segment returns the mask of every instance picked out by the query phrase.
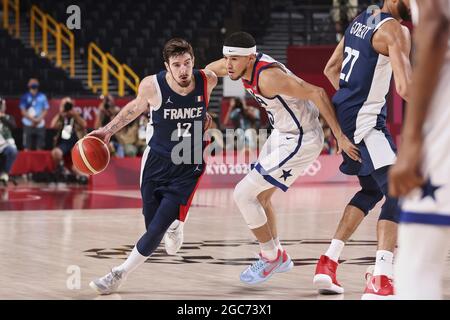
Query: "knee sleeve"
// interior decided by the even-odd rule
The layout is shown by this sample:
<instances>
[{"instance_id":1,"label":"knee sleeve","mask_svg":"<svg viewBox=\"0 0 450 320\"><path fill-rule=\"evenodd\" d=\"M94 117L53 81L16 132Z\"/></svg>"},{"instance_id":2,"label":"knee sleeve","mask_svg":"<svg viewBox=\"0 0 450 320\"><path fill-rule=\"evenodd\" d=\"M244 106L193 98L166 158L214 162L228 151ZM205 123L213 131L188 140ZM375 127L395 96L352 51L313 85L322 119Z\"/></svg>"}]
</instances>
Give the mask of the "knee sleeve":
<instances>
[{"instance_id":1,"label":"knee sleeve","mask_svg":"<svg viewBox=\"0 0 450 320\"><path fill-rule=\"evenodd\" d=\"M380 212L379 220L388 220L393 222L398 223L400 213L400 209L398 205L398 199L390 197L388 194L388 171L390 167L387 166L382 168L375 170L372 175L374 179L377 183L382 193L386 198L385 202L382 207L381 214Z\"/></svg>"},{"instance_id":2,"label":"knee sleeve","mask_svg":"<svg viewBox=\"0 0 450 320\"><path fill-rule=\"evenodd\" d=\"M355 195L352 199L349 204L360 209L366 216L383 197L383 194L374 180L369 176L358 177L362 189L358 192Z\"/></svg>"},{"instance_id":3,"label":"knee sleeve","mask_svg":"<svg viewBox=\"0 0 450 320\"><path fill-rule=\"evenodd\" d=\"M398 200L389 196L386 196L386 198L385 202L382 207L381 214L380 212L379 220L388 220L397 223L399 222L400 209L398 205Z\"/></svg>"},{"instance_id":4,"label":"knee sleeve","mask_svg":"<svg viewBox=\"0 0 450 320\"><path fill-rule=\"evenodd\" d=\"M250 229L255 229L260 227L267 223L267 216L257 197L261 192L271 187L259 180L265 181L260 174L253 170L247 175L247 176L236 185L233 195L235 201L243 217Z\"/></svg>"}]
</instances>

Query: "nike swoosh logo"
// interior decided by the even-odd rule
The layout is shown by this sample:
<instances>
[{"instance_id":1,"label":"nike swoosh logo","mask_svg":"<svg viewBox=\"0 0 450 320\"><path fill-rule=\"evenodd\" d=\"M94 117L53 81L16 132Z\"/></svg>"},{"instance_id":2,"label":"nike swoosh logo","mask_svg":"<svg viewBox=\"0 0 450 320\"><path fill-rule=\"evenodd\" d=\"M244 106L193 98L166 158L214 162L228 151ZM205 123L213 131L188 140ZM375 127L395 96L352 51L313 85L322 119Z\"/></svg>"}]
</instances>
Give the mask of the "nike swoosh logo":
<instances>
[{"instance_id":1,"label":"nike swoosh logo","mask_svg":"<svg viewBox=\"0 0 450 320\"><path fill-rule=\"evenodd\" d=\"M370 283L372 288L375 293L378 293L379 289L375 288L375 287L371 281Z\"/></svg>"},{"instance_id":2,"label":"nike swoosh logo","mask_svg":"<svg viewBox=\"0 0 450 320\"><path fill-rule=\"evenodd\" d=\"M267 271L265 270L263 270L263 276L265 277L269 275L274 269L278 267L278 265L274 265L272 268Z\"/></svg>"},{"instance_id":3,"label":"nike swoosh logo","mask_svg":"<svg viewBox=\"0 0 450 320\"><path fill-rule=\"evenodd\" d=\"M292 137L287 137L286 140L291 140L295 138Z\"/></svg>"}]
</instances>

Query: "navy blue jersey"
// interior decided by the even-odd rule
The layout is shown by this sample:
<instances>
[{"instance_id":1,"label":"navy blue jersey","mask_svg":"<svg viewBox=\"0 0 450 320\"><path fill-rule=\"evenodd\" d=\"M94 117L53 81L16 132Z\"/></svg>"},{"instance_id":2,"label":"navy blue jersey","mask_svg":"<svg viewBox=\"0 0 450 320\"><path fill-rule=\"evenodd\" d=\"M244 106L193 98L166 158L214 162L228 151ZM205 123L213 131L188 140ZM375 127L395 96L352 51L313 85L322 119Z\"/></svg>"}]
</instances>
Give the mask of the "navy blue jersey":
<instances>
[{"instance_id":1,"label":"navy blue jersey","mask_svg":"<svg viewBox=\"0 0 450 320\"><path fill-rule=\"evenodd\" d=\"M202 71L198 70L194 70L195 86L194 90L187 95L183 96L173 91L169 86L166 80L166 70L155 75L161 96L161 106L152 106L150 111L151 137L149 141L149 145L152 151L165 158L172 159L176 164L185 163L203 163L203 150L204 146L203 137L204 121L207 108L207 82L206 77ZM173 154L179 159L184 159L180 162L174 161Z\"/></svg>"},{"instance_id":2,"label":"navy blue jersey","mask_svg":"<svg viewBox=\"0 0 450 320\"><path fill-rule=\"evenodd\" d=\"M345 33L344 44L343 62L340 76L339 89L332 99L339 122L345 134L356 143L360 143L367 133L374 128L382 130L386 127L386 97L389 91L392 74L392 70L389 57L376 52L372 45L372 38L374 34L385 22L393 19L390 14L382 13L373 17L369 12L364 11L350 24Z\"/></svg>"}]
</instances>

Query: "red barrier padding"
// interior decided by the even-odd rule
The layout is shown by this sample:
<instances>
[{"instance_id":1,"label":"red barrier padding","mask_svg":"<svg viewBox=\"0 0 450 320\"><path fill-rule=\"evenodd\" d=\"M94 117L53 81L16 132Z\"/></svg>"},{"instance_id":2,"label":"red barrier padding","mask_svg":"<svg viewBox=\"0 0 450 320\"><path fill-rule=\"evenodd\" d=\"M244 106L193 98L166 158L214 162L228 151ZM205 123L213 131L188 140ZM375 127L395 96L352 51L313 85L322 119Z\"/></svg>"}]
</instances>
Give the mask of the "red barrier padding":
<instances>
[{"instance_id":1,"label":"red barrier padding","mask_svg":"<svg viewBox=\"0 0 450 320\"><path fill-rule=\"evenodd\" d=\"M55 169L53 160L51 155L51 151L20 151L12 167L10 174L12 176L25 174L29 173L46 172L50 172Z\"/></svg>"},{"instance_id":2,"label":"red barrier padding","mask_svg":"<svg viewBox=\"0 0 450 320\"><path fill-rule=\"evenodd\" d=\"M141 158L112 158L108 167L102 173L91 176L90 185L93 189L134 189L139 188L140 168L140 164ZM214 163L214 159L210 159L200 183L199 188L232 188L248 173L250 169L249 165L244 162L229 160ZM323 155L318 158L303 175L294 183L294 186L309 183L343 183L357 181L354 177L347 176L341 173L338 168L342 161L342 157L338 155Z\"/></svg>"}]
</instances>

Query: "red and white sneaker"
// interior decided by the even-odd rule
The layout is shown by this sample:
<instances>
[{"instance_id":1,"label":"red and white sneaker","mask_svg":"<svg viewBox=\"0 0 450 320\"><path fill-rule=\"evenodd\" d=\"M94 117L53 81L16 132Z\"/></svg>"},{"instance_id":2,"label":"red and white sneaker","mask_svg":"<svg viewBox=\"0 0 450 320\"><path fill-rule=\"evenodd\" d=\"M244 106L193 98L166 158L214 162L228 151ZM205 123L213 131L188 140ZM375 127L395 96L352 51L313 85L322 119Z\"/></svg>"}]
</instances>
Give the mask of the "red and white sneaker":
<instances>
[{"instance_id":1,"label":"red and white sneaker","mask_svg":"<svg viewBox=\"0 0 450 320\"><path fill-rule=\"evenodd\" d=\"M394 293L394 289L393 280L389 278L389 277L385 275L381 275L373 276L373 268L371 269L369 267L365 274L366 282L366 287L363 295L361 299L364 300L391 300L395 298Z\"/></svg>"},{"instance_id":2,"label":"red and white sneaker","mask_svg":"<svg viewBox=\"0 0 450 320\"><path fill-rule=\"evenodd\" d=\"M344 293L344 289L337 281L336 276L336 272L338 263L334 261L327 256L322 254L316 266L315 277L314 275L313 284L320 294L340 294Z\"/></svg>"},{"instance_id":3,"label":"red and white sneaker","mask_svg":"<svg viewBox=\"0 0 450 320\"><path fill-rule=\"evenodd\" d=\"M282 273L290 271L294 266L294 264L290 257L284 249L282 254L283 256L282 265L275 271L278 273Z\"/></svg>"}]
</instances>

